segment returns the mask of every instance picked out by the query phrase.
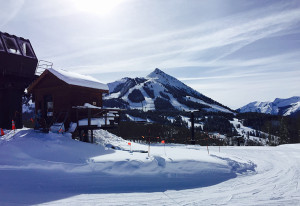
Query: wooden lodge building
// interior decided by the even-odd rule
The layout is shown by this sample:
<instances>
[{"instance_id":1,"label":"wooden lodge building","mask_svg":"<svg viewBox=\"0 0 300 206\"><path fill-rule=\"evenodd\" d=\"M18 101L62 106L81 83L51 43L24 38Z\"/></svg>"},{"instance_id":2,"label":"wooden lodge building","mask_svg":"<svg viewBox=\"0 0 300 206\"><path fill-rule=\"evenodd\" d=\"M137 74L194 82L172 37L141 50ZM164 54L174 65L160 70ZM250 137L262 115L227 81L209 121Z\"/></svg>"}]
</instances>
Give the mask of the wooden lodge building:
<instances>
[{"instance_id":1,"label":"wooden lodge building","mask_svg":"<svg viewBox=\"0 0 300 206\"><path fill-rule=\"evenodd\" d=\"M80 139L84 141L94 141L85 139L81 136L89 132L92 133L93 129L112 127L118 123L119 115L119 109L104 109L102 106L102 98L103 94L108 93L109 89L107 85L100 82L96 79L92 77L78 74L63 70L53 69L52 68L44 71L27 89L28 93L32 95L33 102L35 102L35 111L37 118L40 118L43 127L50 128L51 125L59 123L63 123L67 131L71 122L77 124L77 128L81 137Z\"/></svg>"},{"instance_id":2,"label":"wooden lodge building","mask_svg":"<svg viewBox=\"0 0 300 206\"><path fill-rule=\"evenodd\" d=\"M37 71L40 66L32 46L29 40L6 33L0 32L0 128L11 129L14 121L16 128L23 128L22 113L22 100L26 87L28 94L32 94L32 99L35 104L35 115L38 120L36 125L45 129L45 131L55 124L60 123L67 130L70 126L70 122L75 124L78 131L82 133L99 128L107 128L112 127L118 123L119 113L119 109L104 109L102 106L102 95L109 92L108 86L100 82L95 78L66 71L53 69L51 64L39 77Z\"/></svg>"}]
</instances>

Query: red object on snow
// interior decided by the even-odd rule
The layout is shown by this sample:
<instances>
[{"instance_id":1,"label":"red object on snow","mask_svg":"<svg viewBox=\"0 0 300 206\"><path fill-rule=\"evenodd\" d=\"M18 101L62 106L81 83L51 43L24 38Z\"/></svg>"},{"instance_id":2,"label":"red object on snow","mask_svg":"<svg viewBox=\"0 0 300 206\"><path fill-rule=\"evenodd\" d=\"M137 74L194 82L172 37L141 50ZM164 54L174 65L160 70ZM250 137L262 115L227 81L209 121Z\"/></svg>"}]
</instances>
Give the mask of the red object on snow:
<instances>
[{"instance_id":1,"label":"red object on snow","mask_svg":"<svg viewBox=\"0 0 300 206\"><path fill-rule=\"evenodd\" d=\"M1 129L1 136L5 135L5 134L2 128Z\"/></svg>"},{"instance_id":2,"label":"red object on snow","mask_svg":"<svg viewBox=\"0 0 300 206\"><path fill-rule=\"evenodd\" d=\"M128 145L131 145L131 142L128 142Z\"/></svg>"},{"instance_id":3,"label":"red object on snow","mask_svg":"<svg viewBox=\"0 0 300 206\"><path fill-rule=\"evenodd\" d=\"M162 140L161 143L164 144L165 144L165 140Z\"/></svg>"},{"instance_id":4,"label":"red object on snow","mask_svg":"<svg viewBox=\"0 0 300 206\"><path fill-rule=\"evenodd\" d=\"M31 119L30 119L33 124L34 122L33 118L32 117Z\"/></svg>"},{"instance_id":5,"label":"red object on snow","mask_svg":"<svg viewBox=\"0 0 300 206\"><path fill-rule=\"evenodd\" d=\"M12 130L15 130L16 129L15 124L13 119L12 121Z\"/></svg>"}]
</instances>

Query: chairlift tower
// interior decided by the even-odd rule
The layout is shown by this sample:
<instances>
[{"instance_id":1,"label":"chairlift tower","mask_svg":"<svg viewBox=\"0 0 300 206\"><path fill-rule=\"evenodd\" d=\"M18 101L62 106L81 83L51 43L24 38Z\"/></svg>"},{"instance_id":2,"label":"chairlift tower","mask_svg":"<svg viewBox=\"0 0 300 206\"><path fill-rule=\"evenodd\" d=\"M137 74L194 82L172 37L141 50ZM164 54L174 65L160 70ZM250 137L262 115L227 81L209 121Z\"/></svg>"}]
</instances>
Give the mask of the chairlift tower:
<instances>
[{"instance_id":1,"label":"chairlift tower","mask_svg":"<svg viewBox=\"0 0 300 206\"><path fill-rule=\"evenodd\" d=\"M6 33L0 32L0 128L11 128L12 120L14 120L17 128L22 128L22 96L24 95L24 91L35 78L35 73L38 61L33 49L29 40Z\"/></svg>"}]
</instances>

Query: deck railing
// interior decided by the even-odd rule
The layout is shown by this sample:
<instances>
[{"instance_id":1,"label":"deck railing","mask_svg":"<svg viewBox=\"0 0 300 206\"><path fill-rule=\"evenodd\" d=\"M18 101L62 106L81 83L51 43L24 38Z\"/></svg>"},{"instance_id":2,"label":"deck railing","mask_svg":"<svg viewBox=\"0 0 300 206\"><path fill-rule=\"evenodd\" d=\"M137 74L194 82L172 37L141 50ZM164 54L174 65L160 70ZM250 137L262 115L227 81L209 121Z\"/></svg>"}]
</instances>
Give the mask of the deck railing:
<instances>
[{"instance_id":1,"label":"deck railing","mask_svg":"<svg viewBox=\"0 0 300 206\"><path fill-rule=\"evenodd\" d=\"M47 69L49 69L53 67L53 63L48 61L43 60L39 60L36 70L35 75L39 76Z\"/></svg>"}]
</instances>

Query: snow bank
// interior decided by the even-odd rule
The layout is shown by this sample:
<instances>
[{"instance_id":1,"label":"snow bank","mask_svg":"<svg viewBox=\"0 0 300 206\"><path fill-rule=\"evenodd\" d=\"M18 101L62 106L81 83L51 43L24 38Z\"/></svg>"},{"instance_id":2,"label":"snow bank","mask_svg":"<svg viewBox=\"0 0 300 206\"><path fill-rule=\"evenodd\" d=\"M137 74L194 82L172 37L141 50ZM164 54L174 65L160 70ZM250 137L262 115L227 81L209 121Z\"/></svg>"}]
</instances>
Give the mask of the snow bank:
<instances>
[{"instance_id":1,"label":"snow bank","mask_svg":"<svg viewBox=\"0 0 300 206\"><path fill-rule=\"evenodd\" d=\"M84 143L71 139L70 134L61 134L51 133L47 134L43 133L38 133L31 129L22 129L24 130L19 130L15 133L12 131L6 131L6 135L0 138L0 169L6 168L31 169L39 168L40 169L46 169L50 168L55 169L58 165L57 169L61 169L67 172L69 172L81 165L82 166L86 165L87 160L95 156L107 154L114 151L105 150L105 147Z\"/></svg>"},{"instance_id":2,"label":"snow bank","mask_svg":"<svg viewBox=\"0 0 300 206\"><path fill-rule=\"evenodd\" d=\"M37 133L29 129L23 129L16 132L7 131L6 135L0 138L0 191L1 195L0 204L34 204L57 200L80 194L119 192L152 192L193 188L213 185L236 177L241 174L245 174L249 171L254 171L255 165L251 162L227 155L216 154L208 155L205 147L178 145L172 144L168 145L156 144L151 146L149 155L140 151L148 151L148 145L133 143L129 146L128 141L102 130L95 131L95 139L98 144L90 144L72 140L69 134ZM116 149L111 149L112 145Z\"/></svg>"},{"instance_id":3,"label":"snow bank","mask_svg":"<svg viewBox=\"0 0 300 206\"><path fill-rule=\"evenodd\" d=\"M102 164L109 162L109 174L118 174L122 173L128 175L146 175L144 174L154 175L158 174L168 176L177 176L191 174L214 174L214 178L218 178L218 175L223 176L223 175L232 177L236 176L236 171L243 172L249 170L254 170L254 165L251 163L238 162L234 160L226 159L222 159L216 156L210 156L204 148L199 146L191 146L187 147L183 145L173 144L167 145L165 149L162 144L153 144L150 148L150 158L147 153L141 153L141 151L148 152L148 145L131 142L131 147L126 140L109 133L104 130L97 130L95 133L95 140L97 143L107 147L113 147L117 149L116 152L104 156L100 156L92 158L92 162ZM232 167L232 161L235 162L235 168ZM209 178L208 176L203 177L205 178Z\"/></svg>"}]
</instances>

